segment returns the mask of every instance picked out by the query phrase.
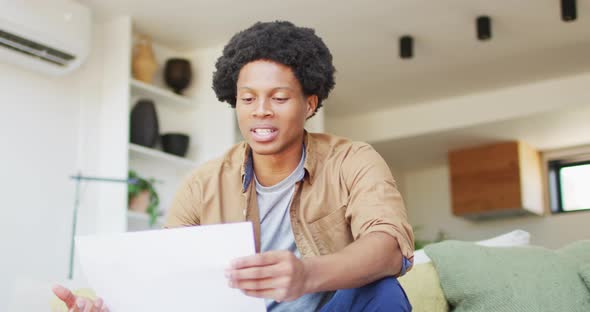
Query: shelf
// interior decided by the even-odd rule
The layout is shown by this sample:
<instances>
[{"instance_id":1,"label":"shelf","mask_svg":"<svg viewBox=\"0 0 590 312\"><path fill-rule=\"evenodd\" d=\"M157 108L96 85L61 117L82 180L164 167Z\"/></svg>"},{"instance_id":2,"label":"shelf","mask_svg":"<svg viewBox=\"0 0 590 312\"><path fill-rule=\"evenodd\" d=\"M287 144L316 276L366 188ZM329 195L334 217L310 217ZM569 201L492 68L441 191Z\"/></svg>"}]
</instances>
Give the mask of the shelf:
<instances>
[{"instance_id":1,"label":"shelf","mask_svg":"<svg viewBox=\"0 0 590 312\"><path fill-rule=\"evenodd\" d=\"M156 86L145 83L132 78L131 81L131 95L132 97L136 96L142 98L150 99L154 101L156 105L158 104L173 105L178 107L189 108L195 107L195 103L191 99L187 97L178 95L169 90Z\"/></svg>"},{"instance_id":2,"label":"shelf","mask_svg":"<svg viewBox=\"0 0 590 312\"><path fill-rule=\"evenodd\" d=\"M158 160L162 160L167 162L178 167L183 167L191 169L197 166L197 164L195 161L185 158L181 157L158 150L146 147L131 143L129 143L129 150L131 156L138 156L144 158L148 158Z\"/></svg>"}]
</instances>

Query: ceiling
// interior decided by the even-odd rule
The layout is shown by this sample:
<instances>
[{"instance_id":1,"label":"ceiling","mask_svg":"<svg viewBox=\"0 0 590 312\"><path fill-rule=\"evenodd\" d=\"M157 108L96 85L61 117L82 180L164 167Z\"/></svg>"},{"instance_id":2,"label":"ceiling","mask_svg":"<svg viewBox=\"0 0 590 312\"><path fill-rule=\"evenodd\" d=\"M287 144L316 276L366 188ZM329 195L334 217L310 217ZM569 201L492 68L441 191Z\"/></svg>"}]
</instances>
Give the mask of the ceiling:
<instances>
[{"instance_id":1,"label":"ceiling","mask_svg":"<svg viewBox=\"0 0 590 312\"><path fill-rule=\"evenodd\" d=\"M540 151L545 151L589 144L590 124L587 119L590 114L590 105L569 105L559 110L535 114L524 117L489 123L463 128L437 132L426 135L376 142L371 145L382 155L395 170L410 170L445 165L447 161L447 153L451 150L506 141L519 140L527 143Z\"/></svg>"},{"instance_id":2,"label":"ceiling","mask_svg":"<svg viewBox=\"0 0 590 312\"><path fill-rule=\"evenodd\" d=\"M335 90L326 105L327 115L333 117L381 110L447 96L469 93L583 71L590 70L590 1L578 1L578 20L570 23L561 22L559 0L523 0L519 1L499 0L451 0L443 1L421 0L332 0L287 0L279 1L257 0L241 1L219 0L170 0L166 1L144 0L79 0L95 10L100 20L122 14L131 15L138 30L149 33L158 41L174 46L181 50L225 44L232 35L258 21L289 20L298 25L315 28L332 51L337 72ZM482 13L492 18L492 41L481 42L475 39L474 19ZM406 33L415 37L415 58L408 60L398 58L398 38Z\"/></svg>"}]
</instances>

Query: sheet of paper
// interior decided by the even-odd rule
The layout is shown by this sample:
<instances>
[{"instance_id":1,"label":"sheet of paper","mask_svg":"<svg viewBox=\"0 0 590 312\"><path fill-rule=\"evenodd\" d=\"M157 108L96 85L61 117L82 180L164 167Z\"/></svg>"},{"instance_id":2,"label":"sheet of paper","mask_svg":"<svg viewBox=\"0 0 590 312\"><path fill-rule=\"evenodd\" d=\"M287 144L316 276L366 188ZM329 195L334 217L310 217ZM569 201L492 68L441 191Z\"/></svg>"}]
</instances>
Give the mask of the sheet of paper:
<instances>
[{"instance_id":1,"label":"sheet of paper","mask_svg":"<svg viewBox=\"0 0 590 312\"><path fill-rule=\"evenodd\" d=\"M224 270L234 258L255 254L254 237L251 222L230 224L201 226L176 229L169 229L94 236L80 236L75 239L82 270L90 285L109 307L111 312L122 312L139 311L145 312L178 311L266 311L264 300L246 296L239 290L230 288L224 275Z\"/></svg>"}]
</instances>

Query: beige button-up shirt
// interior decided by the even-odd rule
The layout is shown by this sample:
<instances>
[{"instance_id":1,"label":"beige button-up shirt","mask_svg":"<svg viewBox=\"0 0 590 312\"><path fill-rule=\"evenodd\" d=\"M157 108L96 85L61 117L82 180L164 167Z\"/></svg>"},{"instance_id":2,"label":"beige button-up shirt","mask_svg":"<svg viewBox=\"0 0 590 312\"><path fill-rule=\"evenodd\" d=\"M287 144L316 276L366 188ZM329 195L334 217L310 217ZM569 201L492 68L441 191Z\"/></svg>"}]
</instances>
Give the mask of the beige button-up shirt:
<instances>
[{"instance_id":1,"label":"beige button-up shirt","mask_svg":"<svg viewBox=\"0 0 590 312\"><path fill-rule=\"evenodd\" d=\"M384 160L370 145L326 134L306 133L304 143L306 150L305 177L297 183L290 208L291 223L297 247L303 257L316 256L337 252L355 240L371 232L384 232L397 239L406 264L413 262L413 231L407 220L407 216L403 201L390 170ZM260 227L250 147L243 142L232 147L223 157L208 162L194 171L182 185L176 195L169 212L165 227L189 226L249 221L253 222L257 251L260 247Z\"/></svg>"}]
</instances>

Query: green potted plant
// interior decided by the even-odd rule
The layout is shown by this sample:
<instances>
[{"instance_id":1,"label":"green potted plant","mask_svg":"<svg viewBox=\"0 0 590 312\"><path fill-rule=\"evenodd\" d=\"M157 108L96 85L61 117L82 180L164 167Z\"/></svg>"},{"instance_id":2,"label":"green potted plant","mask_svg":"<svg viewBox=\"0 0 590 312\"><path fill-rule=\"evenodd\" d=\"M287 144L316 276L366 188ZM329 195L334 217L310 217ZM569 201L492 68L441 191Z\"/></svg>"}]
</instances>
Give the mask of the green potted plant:
<instances>
[{"instance_id":1,"label":"green potted plant","mask_svg":"<svg viewBox=\"0 0 590 312\"><path fill-rule=\"evenodd\" d=\"M147 179L140 176L134 171L130 169L129 174L129 179L135 181L128 184L128 209L134 211L146 213L150 216L150 226L153 226L156 222L159 213L158 209L159 203L159 197L154 187L156 180L152 178Z\"/></svg>"},{"instance_id":2,"label":"green potted plant","mask_svg":"<svg viewBox=\"0 0 590 312\"><path fill-rule=\"evenodd\" d=\"M414 239L414 249L416 250L423 249L426 245L440 242L446 239L447 239L447 234L442 231L439 230L437 236L434 240L426 240L417 238L417 234L422 228L422 226L418 225L417 226L413 226L415 241Z\"/></svg>"}]
</instances>

